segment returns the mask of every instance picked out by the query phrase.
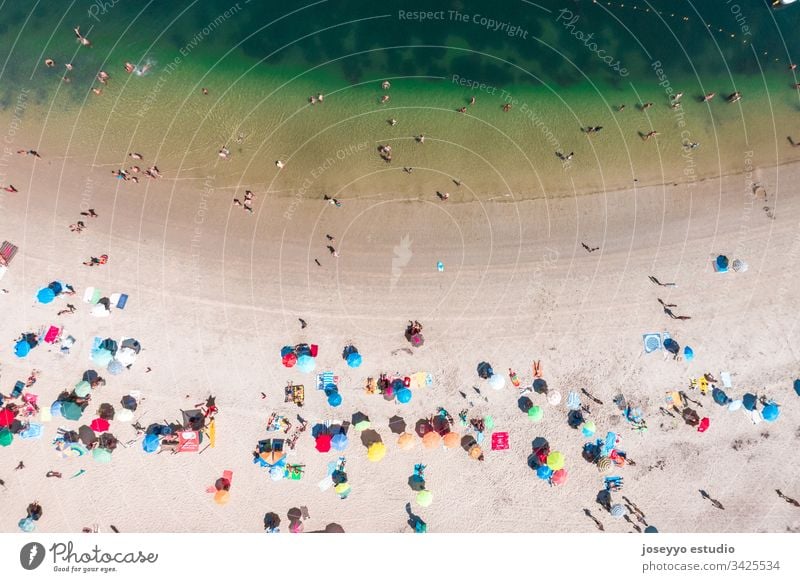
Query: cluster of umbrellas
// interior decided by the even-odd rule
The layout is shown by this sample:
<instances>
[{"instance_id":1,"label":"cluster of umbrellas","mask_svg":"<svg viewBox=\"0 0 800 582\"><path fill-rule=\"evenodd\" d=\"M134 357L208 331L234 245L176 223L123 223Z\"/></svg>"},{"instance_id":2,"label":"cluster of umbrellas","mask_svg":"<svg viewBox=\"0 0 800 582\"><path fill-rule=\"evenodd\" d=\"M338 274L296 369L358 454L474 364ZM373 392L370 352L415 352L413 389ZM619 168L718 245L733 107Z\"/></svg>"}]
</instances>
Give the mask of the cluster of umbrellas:
<instances>
[{"instance_id":1,"label":"cluster of umbrellas","mask_svg":"<svg viewBox=\"0 0 800 582\"><path fill-rule=\"evenodd\" d=\"M141 345L138 340L131 338L124 339L119 343L110 338L106 338L96 347L91 351L91 359L97 365L106 368L111 375L119 375L136 361L137 357L141 350Z\"/></svg>"},{"instance_id":2,"label":"cluster of umbrellas","mask_svg":"<svg viewBox=\"0 0 800 582\"><path fill-rule=\"evenodd\" d=\"M322 432L318 434L315 440L315 449L321 453L326 453L332 450L332 449L338 452L344 451L349 445L349 440L344 430L342 430L333 435L327 432Z\"/></svg>"},{"instance_id":3,"label":"cluster of umbrellas","mask_svg":"<svg viewBox=\"0 0 800 582\"><path fill-rule=\"evenodd\" d=\"M602 474L610 473L616 466L623 467L626 461L626 456L625 452L618 449L618 443L619 439L616 433L609 431L604 439L598 439L593 443L590 442L585 444L583 450L583 456L587 461L596 465L598 470Z\"/></svg>"},{"instance_id":4,"label":"cluster of umbrellas","mask_svg":"<svg viewBox=\"0 0 800 582\"><path fill-rule=\"evenodd\" d=\"M312 373L316 368L317 345L299 344L293 347L291 346L284 346L281 350L281 356L283 365L288 368L296 367L301 373Z\"/></svg>"},{"instance_id":5,"label":"cluster of umbrellas","mask_svg":"<svg viewBox=\"0 0 800 582\"><path fill-rule=\"evenodd\" d=\"M62 282L54 281L48 284L48 286L43 288L38 291L36 297L38 302L42 304L48 304L53 302L55 298L63 292L65 286Z\"/></svg>"},{"instance_id":6,"label":"cluster of umbrellas","mask_svg":"<svg viewBox=\"0 0 800 582\"><path fill-rule=\"evenodd\" d=\"M361 366L362 362L362 357L357 348L353 345L349 345L344 348L343 353L343 358L346 362L349 367L353 368L357 368Z\"/></svg>"},{"instance_id":7,"label":"cluster of umbrellas","mask_svg":"<svg viewBox=\"0 0 800 582\"><path fill-rule=\"evenodd\" d=\"M537 477L542 480L547 481L552 485L561 485L567 482L568 473L565 468L565 457L562 452L555 451L551 451L548 443L542 439L543 442L534 447L531 462L532 467L535 469Z\"/></svg>"},{"instance_id":8,"label":"cluster of umbrellas","mask_svg":"<svg viewBox=\"0 0 800 582\"><path fill-rule=\"evenodd\" d=\"M388 401L395 400L401 404L406 404L410 402L413 396L410 388L411 382L410 377L391 379L382 373L377 383L378 392Z\"/></svg>"}]
</instances>

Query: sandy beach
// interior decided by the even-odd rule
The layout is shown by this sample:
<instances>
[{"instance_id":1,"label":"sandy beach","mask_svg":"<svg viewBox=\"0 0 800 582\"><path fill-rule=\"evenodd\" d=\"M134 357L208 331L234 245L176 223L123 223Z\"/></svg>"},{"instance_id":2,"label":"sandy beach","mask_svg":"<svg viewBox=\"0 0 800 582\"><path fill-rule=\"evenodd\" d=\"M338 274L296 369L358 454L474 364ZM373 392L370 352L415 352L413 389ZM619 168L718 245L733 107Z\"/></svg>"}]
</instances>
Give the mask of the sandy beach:
<instances>
[{"instance_id":1,"label":"sandy beach","mask_svg":"<svg viewBox=\"0 0 800 582\"><path fill-rule=\"evenodd\" d=\"M14 159L16 180L29 194L3 196L3 238L16 241L21 250L3 281L3 385L25 378L33 367L43 370L34 392L47 404L87 370L91 336L134 336L145 346L134 368L97 390L90 408L140 389L142 423L177 419L182 410L214 394L219 407L216 447L200 454L144 455L140 442L117 450L108 466L82 458L61 460L49 444L63 418L47 423L41 440L18 440L2 451L6 506L0 529L11 532L28 502L35 498L48 510L39 531L76 531L94 523L127 531L261 531L265 512L308 506L307 532L335 521L349 532L408 532L406 504L415 498L407 483L415 463L423 463L435 501L424 513L427 524L437 532L597 531L582 509L590 509L608 531L631 531L631 524L604 516L593 498L603 485L596 468L580 457L585 438L567 425L565 405L550 406L543 395L527 395L546 410L543 422L534 425L518 407L517 389L491 390L474 370L485 359L501 374L511 367L530 385L532 360L541 360L548 385L564 394L585 388L605 404L588 403L599 433L618 431L622 447L637 464L623 468L624 492L662 532L798 531L797 510L774 495L775 488L794 495L798 416L793 401L798 273L790 268L800 249L796 231L800 208L791 188L800 170L796 165L759 169L754 177L734 175L695 186L657 187L560 199L502 203L457 203L383 195L331 205L320 199L258 197L252 217L231 206L229 191L169 180L118 186L105 170L47 168L47 160ZM357 410L367 414L389 450L382 463L370 463L353 427L346 456L352 492L345 501L315 486L336 454L316 452L312 437L303 434L289 460L306 466L303 480L274 482L250 460L271 411L316 422L348 420ZM496 429L509 432L510 451L487 451L484 463L471 460L463 449L399 451L387 420L398 413L411 425L437 410L494 416ZM657 412L667 390L687 389L689 378L725 371L732 375L732 397L751 390L783 404L780 422L755 426L743 411L732 413L692 390L712 424L706 434ZM53 279L130 294L129 305L106 319L94 319L79 300L77 314L56 318L56 305L36 305L35 289ZM280 346L302 342L319 344L318 370L334 370L339 376L343 406L330 409L312 377L280 366ZM366 376L429 371L434 384L416 391L408 406L364 393ZM66 358L45 345L23 361L13 357L13 340L21 331L56 322L79 341ZM534 438L543 437L566 455L570 481L550 488L526 464ZM642 333L665 331L696 350L692 363L643 352ZM611 399L619 393L644 411L649 431L632 432ZM216 507L206 489L226 469L234 471L230 503ZM410 354L402 332L408 318L425 322L427 343ZM73 234L65 227L82 203L98 211L87 233ZM747 273L714 273L711 259L722 253L748 262ZM308 386L303 410L282 401L286 380ZM359 370L347 369L340 352L349 342L359 347L365 362ZM676 322L665 316L656 298L677 304L692 320ZM109 253L109 264L95 270L80 265L89 254ZM136 436L129 423L111 423L122 443ZM325 233L335 233L339 259L325 252ZM752 197L752 180L765 185L767 201ZM726 506L719 511L697 493L704 489ZM676 288L655 287L647 276L678 283ZM42 479L48 470L62 471L65 479ZM83 468L79 486L66 478ZM590 254L579 245L583 241L601 249ZM72 185L93 184L91 193ZM25 470L10 470L23 458Z\"/></svg>"}]
</instances>

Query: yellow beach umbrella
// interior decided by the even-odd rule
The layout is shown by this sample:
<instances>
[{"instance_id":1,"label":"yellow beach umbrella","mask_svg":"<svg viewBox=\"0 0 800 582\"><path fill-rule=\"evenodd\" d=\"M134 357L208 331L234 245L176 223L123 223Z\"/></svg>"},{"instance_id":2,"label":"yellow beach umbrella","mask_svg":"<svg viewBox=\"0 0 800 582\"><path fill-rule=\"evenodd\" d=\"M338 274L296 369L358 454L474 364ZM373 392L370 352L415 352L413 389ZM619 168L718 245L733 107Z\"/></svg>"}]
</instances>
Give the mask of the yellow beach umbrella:
<instances>
[{"instance_id":1,"label":"yellow beach umbrella","mask_svg":"<svg viewBox=\"0 0 800 582\"><path fill-rule=\"evenodd\" d=\"M378 442L371 444L368 450L368 459L373 462L377 462L384 458L386 453L386 449L385 445L381 442Z\"/></svg>"},{"instance_id":2,"label":"yellow beach umbrella","mask_svg":"<svg viewBox=\"0 0 800 582\"><path fill-rule=\"evenodd\" d=\"M554 471L560 470L564 467L565 461L564 455L561 453L556 451L550 453L547 457L547 466Z\"/></svg>"}]
</instances>

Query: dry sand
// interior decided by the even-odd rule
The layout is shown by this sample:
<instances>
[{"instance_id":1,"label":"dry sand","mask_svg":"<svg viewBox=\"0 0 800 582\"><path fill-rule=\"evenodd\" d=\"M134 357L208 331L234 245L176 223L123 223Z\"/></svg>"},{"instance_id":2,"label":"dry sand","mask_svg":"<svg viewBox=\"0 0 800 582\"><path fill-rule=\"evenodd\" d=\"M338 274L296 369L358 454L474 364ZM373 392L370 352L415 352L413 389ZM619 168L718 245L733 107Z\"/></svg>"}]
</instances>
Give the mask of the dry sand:
<instances>
[{"instance_id":1,"label":"dry sand","mask_svg":"<svg viewBox=\"0 0 800 582\"><path fill-rule=\"evenodd\" d=\"M352 202L343 191L343 207L257 193L254 216L230 206L233 192L199 180L173 183L169 167L162 181L121 185L102 169L48 167L47 160L13 159L14 184L22 191L1 200L0 235L21 248L3 282L0 356L4 394L33 367L44 371L34 389L46 406L90 366L88 355L92 336L136 336L145 348L134 368L94 393L93 403L117 402L132 388L143 391L142 423L179 419L179 411L214 394L218 401L217 447L200 454L146 455L139 445L116 451L109 466L85 458L64 460L49 446L61 418L48 423L41 441L16 441L0 452L1 531L14 531L29 502L37 498L45 509L38 532L73 532L93 523L127 532L261 531L263 514L273 510L283 517L291 507L308 506L307 532L337 521L347 532L408 532L406 502L437 532L595 532L582 510L589 507L610 531L632 531L626 521L614 521L593 501L603 482L595 467L581 459L582 436L567 426L565 405L551 408L540 394L531 398L546 408L544 422L535 425L518 409L516 389L494 392L476 377L476 364L487 359L500 374L512 367L530 384L532 359L541 359L548 385L564 394L584 387L606 403L590 404L599 435L615 429L636 466L623 468L624 495L636 503L662 532L779 532L800 529L800 510L776 498L774 488L800 498L797 399L791 384L798 371L799 199L794 193L800 166L785 166L698 184L649 188L555 200L440 203L431 195L410 200L384 195ZM308 430L289 459L306 465L303 481L272 482L250 459L272 410L316 422L346 420L355 411L366 412L389 448L383 462L371 464L354 430L346 457L352 492L347 501L315 486L336 454L317 454ZM459 390L475 404L470 416L492 414L498 429L510 432L511 451L487 452L485 462L472 461L462 449L398 451L386 420L399 413L411 424L442 406L455 415L467 405ZM666 390L685 388L690 377L727 370L732 373L735 398L748 390L770 395L783 405L779 422L754 426L744 412L731 413L702 398L711 426L705 435L657 413ZM21 332L54 322L64 300L45 306L35 304L35 291L53 279L130 294L128 307L101 321L80 301L78 314L59 318L79 341L68 358L40 346L24 361L13 357L13 340ZM280 366L280 346L300 342L319 343L318 369L338 372L344 405L331 410L311 378ZM411 405L403 406L363 393L366 375L424 370L434 375L433 387L416 391ZM548 487L526 464L532 440L540 435L566 455L570 481L563 487ZM662 354L642 354L642 332L666 330L696 351L694 362L665 360ZM632 432L611 401L620 392L646 411L649 432ZM407 481L415 463L424 463L434 502L427 510L417 507ZM229 505L217 507L205 490L226 468L235 472ZM408 355L402 330L412 317L425 323L426 346ZM710 261L718 252L749 262L748 273L715 274ZM306 407L300 411L282 400L286 380L306 383ZM83 203L100 214L81 235L68 232ZM340 350L351 340L364 355L364 365L356 372L345 367ZM673 321L663 314L657 298L680 305L675 313L691 315L690 321ZM88 269L80 261L103 252L112 257L105 267ZM761 180L769 194L767 203L750 198L752 180ZM135 436L131 426L115 421L111 429L123 442ZM336 235L340 259L327 254L325 233ZM647 275L680 284L672 290L653 286ZM700 497L702 488L726 506L722 512ZM44 479L48 469L63 472L65 479ZM601 250L589 255L579 246L582 241ZM88 472L75 480L66 479L83 467ZM301 332L298 316L310 322ZM26 469L12 471L24 458ZM773 221L761 207L773 208Z\"/></svg>"}]
</instances>

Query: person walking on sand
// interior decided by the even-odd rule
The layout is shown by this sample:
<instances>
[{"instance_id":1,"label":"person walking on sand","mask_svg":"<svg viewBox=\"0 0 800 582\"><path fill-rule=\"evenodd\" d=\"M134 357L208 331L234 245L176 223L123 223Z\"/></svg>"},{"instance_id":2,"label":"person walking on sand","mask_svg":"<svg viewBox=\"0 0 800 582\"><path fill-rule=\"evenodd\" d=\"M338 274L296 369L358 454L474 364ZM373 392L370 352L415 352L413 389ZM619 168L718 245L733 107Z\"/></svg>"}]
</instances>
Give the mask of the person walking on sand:
<instances>
[{"instance_id":1,"label":"person walking on sand","mask_svg":"<svg viewBox=\"0 0 800 582\"><path fill-rule=\"evenodd\" d=\"M79 43L84 46L91 46L91 42L80 33L80 26L77 26L73 29Z\"/></svg>"},{"instance_id":2,"label":"person walking on sand","mask_svg":"<svg viewBox=\"0 0 800 582\"><path fill-rule=\"evenodd\" d=\"M800 502L799 502L795 499L789 497L784 494L781 490L777 489L775 491L780 498L786 501L796 507L800 507Z\"/></svg>"},{"instance_id":3,"label":"person walking on sand","mask_svg":"<svg viewBox=\"0 0 800 582\"><path fill-rule=\"evenodd\" d=\"M3 190L10 193L18 193L18 191L13 185L9 184L8 186L3 187Z\"/></svg>"},{"instance_id":4,"label":"person walking on sand","mask_svg":"<svg viewBox=\"0 0 800 582\"><path fill-rule=\"evenodd\" d=\"M21 155L32 156L36 158L41 158L37 151L33 150L26 150L22 149L24 150L18 150L17 153Z\"/></svg>"},{"instance_id":5,"label":"person walking on sand","mask_svg":"<svg viewBox=\"0 0 800 582\"><path fill-rule=\"evenodd\" d=\"M74 314L77 308L73 305L68 303L67 305L67 309L59 311L56 316L59 316L69 314Z\"/></svg>"},{"instance_id":6,"label":"person walking on sand","mask_svg":"<svg viewBox=\"0 0 800 582\"><path fill-rule=\"evenodd\" d=\"M72 232L76 232L80 233L81 232L85 229L85 225L82 221L78 221L77 223L70 225L70 229Z\"/></svg>"},{"instance_id":7,"label":"person walking on sand","mask_svg":"<svg viewBox=\"0 0 800 582\"><path fill-rule=\"evenodd\" d=\"M95 257L91 257L90 260L83 262L83 265L91 267L102 265L106 264L108 260L108 255L104 254L99 257L100 258Z\"/></svg>"},{"instance_id":8,"label":"person walking on sand","mask_svg":"<svg viewBox=\"0 0 800 582\"><path fill-rule=\"evenodd\" d=\"M660 135L658 131L652 130L654 131L651 131L646 134L641 134L644 141L648 141L651 138Z\"/></svg>"}]
</instances>

